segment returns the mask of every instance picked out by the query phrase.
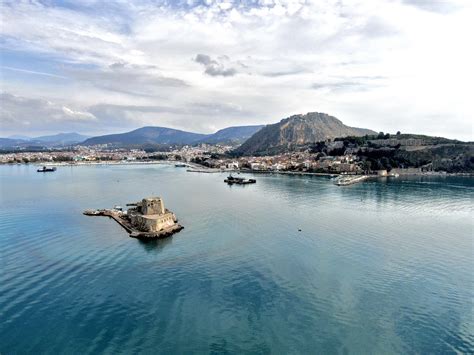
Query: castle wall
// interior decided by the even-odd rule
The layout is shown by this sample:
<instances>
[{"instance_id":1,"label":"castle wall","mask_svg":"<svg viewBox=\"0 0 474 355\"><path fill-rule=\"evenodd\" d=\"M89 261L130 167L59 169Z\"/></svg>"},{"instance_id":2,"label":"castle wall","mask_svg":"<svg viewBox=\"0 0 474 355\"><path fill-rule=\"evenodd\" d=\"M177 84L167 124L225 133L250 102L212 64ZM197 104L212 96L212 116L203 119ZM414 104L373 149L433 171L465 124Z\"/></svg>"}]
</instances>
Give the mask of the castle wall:
<instances>
[{"instance_id":1,"label":"castle wall","mask_svg":"<svg viewBox=\"0 0 474 355\"><path fill-rule=\"evenodd\" d=\"M134 214L130 216L130 220L132 224L137 228L142 231L151 232L157 232L162 229L170 227L174 225L176 221L176 219L173 213L168 212L160 215L146 215Z\"/></svg>"}]
</instances>

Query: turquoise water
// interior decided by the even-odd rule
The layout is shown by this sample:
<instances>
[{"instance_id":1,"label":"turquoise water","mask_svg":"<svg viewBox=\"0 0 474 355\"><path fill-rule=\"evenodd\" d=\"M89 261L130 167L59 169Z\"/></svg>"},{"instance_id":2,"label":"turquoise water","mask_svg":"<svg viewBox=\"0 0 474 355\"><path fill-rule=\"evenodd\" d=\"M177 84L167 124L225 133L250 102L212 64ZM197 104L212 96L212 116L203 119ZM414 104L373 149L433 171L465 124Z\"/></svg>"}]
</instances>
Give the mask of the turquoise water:
<instances>
[{"instance_id":1,"label":"turquoise water","mask_svg":"<svg viewBox=\"0 0 474 355\"><path fill-rule=\"evenodd\" d=\"M100 166L60 167L56 173L36 173L34 166L1 166L0 257L0 354L47 353L87 354L92 353L326 353L474 353L473 297L474 283L472 203L474 195L474 179L455 177L382 180L338 188L326 177L256 175L257 185L230 187L223 183L224 174L197 174L167 165L145 166ZM146 243L130 238L112 219L82 216L83 209L124 205L150 195L162 196L167 207L175 212L185 229L170 239Z\"/></svg>"}]
</instances>

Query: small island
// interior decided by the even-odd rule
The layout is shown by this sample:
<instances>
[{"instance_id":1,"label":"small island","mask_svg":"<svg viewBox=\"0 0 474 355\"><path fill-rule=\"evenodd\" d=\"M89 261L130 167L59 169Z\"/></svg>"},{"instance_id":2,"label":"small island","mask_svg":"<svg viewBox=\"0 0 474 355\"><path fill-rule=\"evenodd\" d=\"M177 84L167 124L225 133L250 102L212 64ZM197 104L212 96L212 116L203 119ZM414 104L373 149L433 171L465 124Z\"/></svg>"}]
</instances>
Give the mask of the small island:
<instances>
[{"instance_id":1,"label":"small island","mask_svg":"<svg viewBox=\"0 0 474 355\"><path fill-rule=\"evenodd\" d=\"M175 214L165 208L163 200L159 197L147 197L138 202L127 204L130 208L126 211L122 211L122 208L118 206L112 209L86 210L84 214L90 216L107 216L114 219L117 222L128 232L131 237L142 239L157 238L163 238L168 237L185 228L179 224Z\"/></svg>"}]
</instances>

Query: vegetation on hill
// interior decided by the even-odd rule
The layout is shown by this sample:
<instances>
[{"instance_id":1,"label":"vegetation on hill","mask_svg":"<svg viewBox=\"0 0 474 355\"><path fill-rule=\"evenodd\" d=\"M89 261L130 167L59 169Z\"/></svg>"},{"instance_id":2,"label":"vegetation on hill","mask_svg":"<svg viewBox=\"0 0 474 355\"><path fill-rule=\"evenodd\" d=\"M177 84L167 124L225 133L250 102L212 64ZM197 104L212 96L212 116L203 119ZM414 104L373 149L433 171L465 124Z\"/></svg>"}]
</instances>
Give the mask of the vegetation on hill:
<instances>
[{"instance_id":1,"label":"vegetation on hill","mask_svg":"<svg viewBox=\"0 0 474 355\"><path fill-rule=\"evenodd\" d=\"M378 170L385 169L389 171L394 168L419 168L423 167L431 171L445 171L451 173L465 172L470 173L474 172L474 142L462 142L439 137L432 137L423 135L399 134L391 136L382 132L377 135L368 135L360 137L347 137L335 139L336 145L329 142L319 142L310 146L310 151L316 154L323 155L339 156L347 154L353 154L363 161L364 170Z\"/></svg>"}]
</instances>

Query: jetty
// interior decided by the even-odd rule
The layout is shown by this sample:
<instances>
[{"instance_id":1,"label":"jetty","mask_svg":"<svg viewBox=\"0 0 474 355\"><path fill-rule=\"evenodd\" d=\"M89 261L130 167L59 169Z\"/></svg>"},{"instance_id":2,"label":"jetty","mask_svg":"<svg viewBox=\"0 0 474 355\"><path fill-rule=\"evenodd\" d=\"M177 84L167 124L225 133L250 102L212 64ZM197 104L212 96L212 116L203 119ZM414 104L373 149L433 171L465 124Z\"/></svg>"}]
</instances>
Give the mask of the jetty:
<instances>
[{"instance_id":1,"label":"jetty","mask_svg":"<svg viewBox=\"0 0 474 355\"><path fill-rule=\"evenodd\" d=\"M119 206L112 209L84 210L83 214L89 216L106 216L113 219L128 232L130 237L141 239L148 239L163 238L168 237L182 230L184 227L179 224L175 214L164 207L163 200L159 197L145 198L138 202L127 204L130 208L124 212Z\"/></svg>"},{"instance_id":2,"label":"jetty","mask_svg":"<svg viewBox=\"0 0 474 355\"><path fill-rule=\"evenodd\" d=\"M193 169L189 169L185 170L188 172L201 173L218 173L223 172L219 169L209 168L196 169L198 168L191 168Z\"/></svg>"}]
</instances>

